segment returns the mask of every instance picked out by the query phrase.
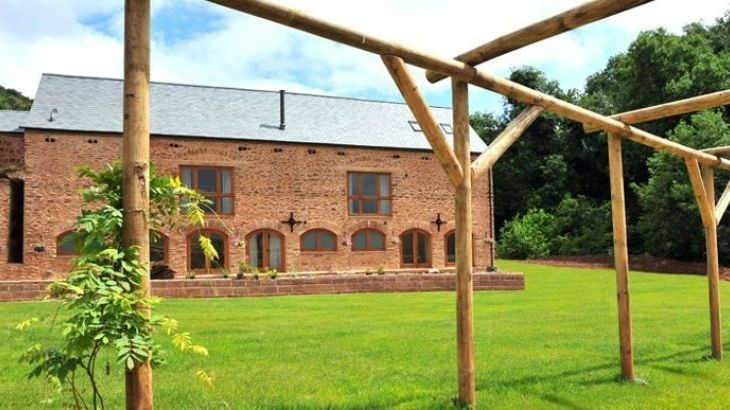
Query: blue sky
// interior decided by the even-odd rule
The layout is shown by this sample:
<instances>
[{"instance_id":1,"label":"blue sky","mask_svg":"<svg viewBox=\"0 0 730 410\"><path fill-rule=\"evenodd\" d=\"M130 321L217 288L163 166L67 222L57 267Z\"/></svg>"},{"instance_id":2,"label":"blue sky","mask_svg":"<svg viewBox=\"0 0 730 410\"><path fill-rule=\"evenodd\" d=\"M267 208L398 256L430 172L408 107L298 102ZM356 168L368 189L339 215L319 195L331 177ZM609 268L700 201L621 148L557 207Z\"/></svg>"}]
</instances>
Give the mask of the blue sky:
<instances>
[{"instance_id":1,"label":"blue sky","mask_svg":"<svg viewBox=\"0 0 730 410\"><path fill-rule=\"evenodd\" d=\"M153 36L152 79L160 81L264 89L273 89L391 100L401 98L378 57L230 10L201 0L153 0ZM17 89L33 96L42 72L111 77L122 77L123 0L0 0L0 85ZM445 56L453 55L505 33L579 4L585 0L513 0L509 2L472 0L369 0L353 1L331 0L276 0L315 15L335 20L342 24ZM581 88L587 76L603 68L611 55L624 51L638 32L663 26L676 33L687 23L702 20L708 23L730 9L730 0L696 0L690 3L682 0L657 0L636 9L496 59L483 67L505 77L514 66L533 65L559 81L564 88ZM431 105L450 106L451 99L447 81L432 86L424 81L422 70L413 69ZM471 111L501 112L502 98L483 90L471 89Z\"/></svg>"}]
</instances>

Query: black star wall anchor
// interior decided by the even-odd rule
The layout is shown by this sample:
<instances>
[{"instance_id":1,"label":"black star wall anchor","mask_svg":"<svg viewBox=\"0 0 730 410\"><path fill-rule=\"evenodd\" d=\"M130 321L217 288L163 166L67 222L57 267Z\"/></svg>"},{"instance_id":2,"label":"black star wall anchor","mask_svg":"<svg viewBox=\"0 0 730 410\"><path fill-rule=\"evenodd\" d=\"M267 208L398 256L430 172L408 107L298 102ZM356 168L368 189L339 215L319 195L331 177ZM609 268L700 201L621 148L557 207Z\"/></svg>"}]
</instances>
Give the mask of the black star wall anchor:
<instances>
[{"instance_id":1,"label":"black star wall anchor","mask_svg":"<svg viewBox=\"0 0 730 410\"><path fill-rule=\"evenodd\" d=\"M440 229L442 225L446 225L448 222L442 219L440 213L438 213L437 216L436 220L432 221L430 222L437 225L437 229L440 233Z\"/></svg>"},{"instance_id":2,"label":"black star wall anchor","mask_svg":"<svg viewBox=\"0 0 730 410\"><path fill-rule=\"evenodd\" d=\"M289 219L280 221L280 222L284 224L288 224L290 226L290 230L293 234L294 228L295 226L301 224L306 224L306 221L304 221L296 220L292 211L290 214Z\"/></svg>"}]
</instances>

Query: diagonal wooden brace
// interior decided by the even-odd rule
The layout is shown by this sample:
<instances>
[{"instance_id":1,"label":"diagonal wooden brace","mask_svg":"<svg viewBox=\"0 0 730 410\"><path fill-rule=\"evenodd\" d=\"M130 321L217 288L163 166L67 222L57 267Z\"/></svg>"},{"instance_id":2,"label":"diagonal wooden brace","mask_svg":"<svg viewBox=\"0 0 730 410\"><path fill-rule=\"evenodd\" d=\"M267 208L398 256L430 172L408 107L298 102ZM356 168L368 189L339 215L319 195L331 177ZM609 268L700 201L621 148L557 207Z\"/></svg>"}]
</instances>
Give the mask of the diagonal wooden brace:
<instances>
[{"instance_id":1,"label":"diagonal wooden brace","mask_svg":"<svg viewBox=\"0 0 730 410\"><path fill-rule=\"evenodd\" d=\"M457 187L462 183L465 173L448 143L439 124L402 59L398 57L383 55L382 59L391 76L396 84L433 150L435 155L453 186Z\"/></svg>"},{"instance_id":2,"label":"diagonal wooden brace","mask_svg":"<svg viewBox=\"0 0 730 410\"><path fill-rule=\"evenodd\" d=\"M727 209L730 204L730 183L729 181L723 192L720 198L717 202L715 209L715 219L717 224L719 224Z\"/></svg>"},{"instance_id":3,"label":"diagonal wooden brace","mask_svg":"<svg viewBox=\"0 0 730 410\"><path fill-rule=\"evenodd\" d=\"M685 160L688 171L690 180L698 206L703 224L706 228L716 226L715 215L714 198L710 199L707 194L698 161L692 158L688 158Z\"/></svg>"},{"instance_id":4,"label":"diagonal wooden brace","mask_svg":"<svg viewBox=\"0 0 730 410\"><path fill-rule=\"evenodd\" d=\"M504 130L495 139L489 146L487 150L484 152L472 163L471 168L472 179L475 180L484 175L509 148L513 144L514 144L537 118L544 109L544 108L536 106L531 106L526 109L510 122Z\"/></svg>"}]
</instances>

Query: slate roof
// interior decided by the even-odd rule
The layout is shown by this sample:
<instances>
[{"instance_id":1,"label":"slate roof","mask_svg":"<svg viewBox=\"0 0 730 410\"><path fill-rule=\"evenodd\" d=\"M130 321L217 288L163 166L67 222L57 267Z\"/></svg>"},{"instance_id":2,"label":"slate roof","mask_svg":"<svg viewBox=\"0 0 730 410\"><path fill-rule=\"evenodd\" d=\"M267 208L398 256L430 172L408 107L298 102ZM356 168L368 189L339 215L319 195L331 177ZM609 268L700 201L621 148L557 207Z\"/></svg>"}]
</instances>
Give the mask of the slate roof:
<instances>
[{"instance_id":1,"label":"slate roof","mask_svg":"<svg viewBox=\"0 0 730 410\"><path fill-rule=\"evenodd\" d=\"M27 115L28 115L28 111L0 110L0 132L13 132L22 133L23 131L20 125L24 122Z\"/></svg>"},{"instance_id":2,"label":"slate roof","mask_svg":"<svg viewBox=\"0 0 730 410\"><path fill-rule=\"evenodd\" d=\"M422 132L414 130L409 121L415 121L409 109L404 103L398 103L287 92L285 100L286 114L286 130L279 130L279 92L152 82L151 87L151 134L156 135L338 145L427 150L431 150ZM115 79L43 74L30 113L18 124L26 128L120 133L122 129L122 80ZM433 108L434 114L441 123L451 125L451 108ZM472 129L472 151L481 152L487 147ZM52 109L57 109L53 121L48 121Z\"/></svg>"}]
</instances>

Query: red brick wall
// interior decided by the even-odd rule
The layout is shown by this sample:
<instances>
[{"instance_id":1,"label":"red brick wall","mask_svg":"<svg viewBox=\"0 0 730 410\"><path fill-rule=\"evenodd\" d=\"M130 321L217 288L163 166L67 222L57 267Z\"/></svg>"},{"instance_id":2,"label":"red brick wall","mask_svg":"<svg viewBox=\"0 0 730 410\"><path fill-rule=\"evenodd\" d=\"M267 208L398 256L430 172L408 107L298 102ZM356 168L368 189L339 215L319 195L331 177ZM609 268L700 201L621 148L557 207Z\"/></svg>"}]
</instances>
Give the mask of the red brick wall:
<instances>
[{"instance_id":1,"label":"red brick wall","mask_svg":"<svg viewBox=\"0 0 730 410\"><path fill-rule=\"evenodd\" d=\"M24 151L24 147L23 134L19 133L0 133L0 165L12 164L20 167L23 165Z\"/></svg>"},{"instance_id":2,"label":"red brick wall","mask_svg":"<svg viewBox=\"0 0 730 410\"><path fill-rule=\"evenodd\" d=\"M231 231L229 242L262 228L274 229L284 235L286 251L286 270L291 271L338 271L352 269L374 268L382 262L388 270L400 267L399 235L408 229L422 228L431 234L432 265L436 268L444 266L444 234L453 228L453 191L433 155L425 152L250 142L187 138L152 137L152 158L161 173L177 173L180 165L212 165L234 167L235 216L221 217ZM59 274L67 269L69 259L56 256L56 237L71 228L81 203L76 192L82 181L74 174L73 167L84 164L99 167L118 158L122 138L115 134L49 132L28 130L26 134L24 178L26 182L25 225L25 263L28 277L42 278L51 273ZM388 217L349 217L347 211L346 171L369 171L392 173L393 215ZM488 198L489 181L485 177L474 185L474 229L476 266L486 267L490 259L490 246L487 240L491 221ZM312 228L327 228L338 235L338 252L313 254L300 252L300 234ZM387 250L383 252L351 252L349 243L351 233L365 226L377 227L386 234ZM187 270L186 231L169 233L169 263L182 276ZM230 269L235 272L235 264L246 259L245 250L230 245ZM308 223L296 227L293 233L280 221L288 218L290 212ZM448 223L438 232L432 221L439 212ZM15 278L0 263L0 280ZM48 249L40 254L32 250L35 243L44 243ZM209 225L216 227L222 225L212 218ZM282 148L284 152L274 153L274 147ZM316 154L309 154L308 149L316 149Z\"/></svg>"}]
</instances>

